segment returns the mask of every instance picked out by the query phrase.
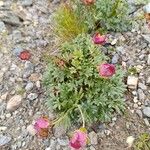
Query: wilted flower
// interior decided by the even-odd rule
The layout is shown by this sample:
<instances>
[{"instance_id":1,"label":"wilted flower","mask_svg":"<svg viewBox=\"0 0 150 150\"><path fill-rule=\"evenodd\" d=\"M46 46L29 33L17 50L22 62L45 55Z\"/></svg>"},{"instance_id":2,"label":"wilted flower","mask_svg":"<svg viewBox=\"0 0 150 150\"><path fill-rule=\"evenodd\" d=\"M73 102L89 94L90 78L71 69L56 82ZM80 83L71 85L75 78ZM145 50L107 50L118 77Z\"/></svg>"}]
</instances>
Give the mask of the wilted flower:
<instances>
[{"instance_id":1,"label":"wilted flower","mask_svg":"<svg viewBox=\"0 0 150 150\"><path fill-rule=\"evenodd\" d=\"M82 127L81 129L75 131L72 138L71 139L69 145L70 143L70 147L76 150L77 149L78 150L86 146L88 139L87 132L85 128L84 131Z\"/></svg>"},{"instance_id":2,"label":"wilted flower","mask_svg":"<svg viewBox=\"0 0 150 150\"><path fill-rule=\"evenodd\" d=\"M64 68L65 64L66 63L62 60L59 60L57 63L57 64L60 68Z\"/></svg>"},{"instance_id":3,"label":"wilted flower","mask_svg":"<svg viewBox=\"0 0 150 150\"><path fill-rule=\"evenodd\" d=\"M101 64L99 67L99 75L103 77L107 77L105 78L109 77L112 77L115 73L115 66L112 64Z\"/></svg>"},{"instance_id":4,"label":"wilted flower","mask_svg":"<svg viewBox=\"0 0 150 150\"><path fill-rule=\"evenodd\" d=\"M38 136L45 137L49 136L48 135L50 124L50 123L47 117L42 117L38 119L37 119L34 125L34 127Z\"/></svg>"},{"instance_id":5,"label":"wilted flower","mask_svg":"<svg viewBox=\"0 0 150 150\"><path fill-rule=\"evenodd\" d=\"M93 36L93 40L94 44L98 44L102 45L106 43L106 36L105 35L101 35L98 33L97 33Z\"/></svg>"},{"instance_id":6,"label":"wilted flower","mask_svg":"<svg viewBox=\"0 0 150 150\"><path fill-rule=\"evenodd\" d=\"M20 59L25 60L29 60L31 56L30 52L27 50L25 50L21 52L19 56Z\"/></svg>"},{"instance_id":7,"label":"wilted flower","mask_svg":"<svg viewBox=\"0 0 150 150\"><path fill-rule=\"evenodd\" d=\"M95 0L82 0L85 5L87 5L94 4Z\"/></svg>"}]
</instances>

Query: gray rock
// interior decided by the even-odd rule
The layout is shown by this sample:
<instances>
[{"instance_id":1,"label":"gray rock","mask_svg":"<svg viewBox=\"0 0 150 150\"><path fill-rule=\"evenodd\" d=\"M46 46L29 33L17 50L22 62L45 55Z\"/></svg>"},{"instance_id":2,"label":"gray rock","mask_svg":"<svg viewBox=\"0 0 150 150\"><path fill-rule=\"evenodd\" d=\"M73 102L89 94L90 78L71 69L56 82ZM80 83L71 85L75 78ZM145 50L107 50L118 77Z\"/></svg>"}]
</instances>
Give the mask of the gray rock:
<instances>
[{"instance_id":1,"label":"gray rock","mask_svg":"<svg viewBox=\"0 0 150 150\"><path fill-rule=\"evenodd\" d=\"M144 118L144 121L147 126L150 126L150 124L147 118Z\"/></svg>"},{"instance_id":2,"label":"gray rock","mask_svg":"<svg viewBox=\"0 0 150 150\"><path fill-rule=\"evenodd\" d=\"M6 28L4 22L0 21L0 32L2 32L6 30Z\"/></svg>"},{"instance_id":3,"label":"gray rock","mask_svg":"<svg viewBox=\"0 0 150 150\"><path fill-rule=\"evenodd\" d=\"M98 138L97 134L93 131L89 133L90 143L93 145L97 145L98 143Z\"/></svg>"},{"instance_id":4,"label":"gray rock","mask_svg":"<svg viewBox=\"0 0 150 150\"><path fill-rule=\"evenodd\" d=\"M50 142L50 146L44 150L55 150L57 142L55 141L57 140L51 139Z\"/></svg>"},{"instance_id":5,"label":"gray rock","mask_svg":"<svg viewBox=\"0 0 150 150\"><path fill-rule=\"evenodd\" d=\"M142 111L138 109L137 111L136 109L136 113L141 119L143 116Z\"/></svg>"},{"instance_id":6,"label":"gray rock","mask_svg":"<svg viewBox=\"0 0 150 150\"><path fill-rule=\"evenodd\" d=\"M114 64L118 63L119 57L119 55L117 54L115 54L112 59L112 63Z\"/></svg>"},{"instance_id":7,"label":"gray rock","mask_svg":"<svg viewBox=\"0 0 150 150\"><path fill-rule=\"evenodd\" d=\"M54 132L54 136L58 138L64 135L65 135L66 131L64 127L62 126L57 126L53 128Z\"/></svg>"},{"instance_id":8,"label":"gray rock","mask_svg":"<svg viewBox=\"0 0 150 150\"><path fill-rule=\"evenodd\" d=\"M138 94L139 100L144 100L146 96L145 96L144 92L140 89L138 89Z\"/></svg>"},{"instance_id":9,"label":"gray rock","mask_svg":"<svg viewBox=\"0 0 150 150\"><path fill-rule=\"evenodd\" d=\"M145 107L143 110L143 114L147 117L150 117L150 107Z\"/></svg>"},{"instance_id":10,"label":"gray rock","mask_svg":"<svg viewBox=\"0 0 150 150\"><path fill-rule=\"evenodd\" d=\"M149 43L150 43L150 35L148 34L144 34L146 35L142 35L145 40Z\"/></svg>"},{"instance_id":11,"label":"gray rock","mask_svg":"<svg viewBox=\"0 0 150 150\"><path fill-rule=\"evenodd\" d=\"M50 144L50 140L49 139L45 139L43 142L44 146L48 147Z\"/></svg>"},{"instance_id":12,"label":"gray rock","mask_svg":"<svg viewBox=\"0 0 150 150\"><path fill-rule=\"evenodd\" d=\"M23 75L23 78L27 78L32 74L34 70L34 66L30 61L26 61L25 63L25 67Z\"/></svg>"},{"instance_id":13,"label":"gray rock","mask_svg":"<svg viewBox=\"0 0 150 150\"><path fill-rule=\"evenodd\" d=\"M30 100L35 100L38 96L38 94L36 93L31 93L26 97Z\"/></svg>"},{"instance_id":14,"label":"gray rock","mask_svg":"<svg viewBox=\"0 0 150 150\"><path fill-rule=\"evenodd\" d=\"M150 84L150 77L148 77L146 83L149 84Z\"/></svg>"},{"instance_id":15,"label":"gray rock","mask_svg":"<svg viewBox=\"0 0 150 150\"><path fill-rule=\"evenodd\" d=\"M146 106L150 105L150 100L148 99L146 99L144 103L145 107Z\"/></svg>"},{"instance_id":16,"label":"gray rock","mask_svg":"<svg viewBox=\"0 0 150 150\"><path fill-rule=\"evenodd\" d=\"M146 85L142 84L144 83L139 83L138 86L140 88L143 90L146 90L147 89Z\"/></svg>"},{"instance_id":17,"label":"gray rock","mask_svg":"<svg viewBox=\"0 0 150 150\"><path fill-rule=\"evenodd\" d=\"M26 91L29 91L33 89L34 84L32 82L28 82L25 88Z\"/></svg>"},{"instance_id":18,"label":"gray rock","mask_svg":"<svg viewBox=\"0 0 150 150\"><path fill-rule=\"evenodd\" d=\"M24 6L31 6L33 4L33 0L21 0L21 5Z\"/></svg>"},{"instance_id":19,"label":"gray rock","mask_svg":"<svg viewBox=\"0 0 150 150\"><path fill-rule=\"evenodd\" d=\"M6 145L10 142L12 138L9 136L3 136L1 133L0 136L0 146L2 146Z\"/></svg>"},{"instance_id":20,"label":"gray rock","mask_svg":"<svg viewBox=\"0 0 150 150\"><path fill-rule=\"evenodd\" d=\"M0 82L2 82L4 74L4 72L0 72Z\"/></svg>"},{"instance_id":21,"label":"gray rock","mask_svg":"<svg viewBox=\"0 0 150 150\"><path fill-rule=\"evenodd\" d=\"M8 101L6 109L10 111L14 111L15 110L20 106L22 101L22 97L20 95L16 95L14 96Z\"/></svg>"},{"instance_id":22,"label":"gray rock","mask_svg":"<svg viewBox=\"0 0 150 150\"><path fill-rule=\"evenodd\" d=\"M12 32L13 40L13 41L18 42L22 40L22 36L20 31L19 30L15 30Z\"/></svg>"},{"instance_id":23,"label":"gray rock","mask_svg":"<svg viewBox=\"0 0 150 150\"><path fill-rule=\"evenodd\" d=\"M59 145L63 146L67 146L69 143L69 139L68 138L64 138L62 139L58 138L57 140L59 144Z\"/></svg>"},{"instance_id":24,"label":"gray rock","mask_svg":"<svg viewBox=\"0 0 150 150\"><path fill-rule=\"evenodd\" d=\"M1 19L4 23L16 26L19 26L21 23L18 16L16 16L13 12L9 11L6 12L5 10L1 15L0 17L0 21Z\"/></svg>"},{"instance_id":25,"label":"gray rock","mask_svg":"<svg viewBox=\"0 0 150 150\"><path fill-rule=\"evenodd\" d=\"M20 54L24 49L20 47L17 47L12 50L14 55L19 56Z\"/></svg>"},{"instance_id":26,"label":"gray rock","mask_svg":"<svg viewBox=\"0 0 150 150\"><path fill-rule=\"evenodd\" d=\"M120 47L116 47L116 51L120 54L124 55L126 52L124 47L122 46L118 46Z\"/></svg>"}]
</instances>

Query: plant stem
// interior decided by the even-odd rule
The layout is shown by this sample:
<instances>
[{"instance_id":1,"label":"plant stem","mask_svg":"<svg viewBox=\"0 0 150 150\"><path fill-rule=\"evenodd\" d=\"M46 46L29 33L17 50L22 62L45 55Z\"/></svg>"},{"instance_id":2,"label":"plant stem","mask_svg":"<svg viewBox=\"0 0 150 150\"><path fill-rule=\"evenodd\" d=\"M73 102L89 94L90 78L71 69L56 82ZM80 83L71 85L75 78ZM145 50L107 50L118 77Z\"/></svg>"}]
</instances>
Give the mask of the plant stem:
<instances>
[{"instance_id":1,"label":"plant stem","mask_svg":"<svg viewBox=\"0 0 150 150\"><path fill-rule=\"evenodd\" d=\"M79 111L80 111L83 123L83 128L85 128L85 121L83 113L80 106L78 105L77 104Z\"/></svg>"},{"instance_id":2,"label":"plant stem","mask_svg":"<svg viewBox=\"0 0 150 150\"><path fill-rule=\"evenodd\" d=\"M68 116L68 113L75 107L71 107L71 108L67 110L69 111L65 111L67 112L58 119L55 119L57 120L53 122L53 126L54 125L62 121L66 116L67 114Z\"/></svg>"}]
</instances>

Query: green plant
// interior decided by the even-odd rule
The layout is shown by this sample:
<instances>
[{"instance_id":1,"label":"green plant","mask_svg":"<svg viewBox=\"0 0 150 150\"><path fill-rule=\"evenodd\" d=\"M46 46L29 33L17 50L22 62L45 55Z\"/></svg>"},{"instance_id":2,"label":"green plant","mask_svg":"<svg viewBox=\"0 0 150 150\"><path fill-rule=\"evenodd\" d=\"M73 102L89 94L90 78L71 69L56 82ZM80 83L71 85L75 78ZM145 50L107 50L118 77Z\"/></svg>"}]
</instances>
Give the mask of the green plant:
<instances>
[{"instance_id":1,"label":"green plant","mask_svg":"<svg viewBox=\"0 0 150 150\"><path fill-rule=\"evenodd\" d=\"M134 67L130 67L128 70L128 74L132 75L136 75L138 72L138 70Z\"/></svg>"},{"instance_id":2,"label":"green plant","mask_svg":"<svg viewBox=\"0 0 150 150\"><path fill-rule=\"evenodd\" d=\"M88 25L89 30L93 30L110 31L126 31L130 29L131 25L131 21L129 17L129 7L127 2L125 1L127 0L96 0L96 2L92 5L88 6L83 4L81 1L81 0L74 1L75 6L76 4L75 10L78 15L82 15L86 24Z\"/></svg>"},{"instance_id":3,"label":"green plant","mask_svg":"<svg viewBox=\"0 0 150 150\"><path fill-rule=\"evenodd\" d=\"M95 14L97 19L101 21L100 22L103 29L104 28L108 30L115 31L126 31L130 28L131 20L129 18L129 11L128 2L127 4L126 0L97 0L95 5L96 9L96 14Z\"/></svg>"},{"instance_id":4,"label":"green plant","mask_svg":"<svg viewBox=\"0 0 150 150\"><path fill-rule=\"evenodd\" d=\"M150 150L150 134L148 133L143 133L143 135L142 133L136 141L134 147L135 150Z\"/></svg>"},{"instance_id":5,"label":"green plant","mask_svg":"<svg viewBox=\"0 0 150 150\"><path fill-rule=\"evenodd\" d=\"M54 24L53 29L58 38L62 41L60 42L69 41L76 37L79 34L88 32L87 31L87 27L82 18L82 16L81 14L79 15L76 14L71 4L69 3L67 4L61 5L59 9L56 12L54 18Z\"/></svg>"},{"instance_id":6,"label":"green plant","mask_svg":"<svg viewBox=\"0 0 150 150\"><path fill-rule=\"evenodd\" d=\"M135 4L138 5L144 5L148 3L150 1L148 0L135 0Z\"/></svg>"},{"instance_id":7,"label":"green plant","mask_svg":"<svg viewBox=\"0 0 150 150\"><path fill-rule=\"evenodd\" d=\"M46 85L49 98L47 102L48 106L58 113L58 117L54 123L55 124L63 124L67 128L73 123L77 123L81 122L81 118L83 120L83 124L87 123L88 124L98 121L108 121L111 117L115 110L119 113L124 109L123 94L125 90L125 86L122 81L123 75L122 71L118 68L116 74L112 77L108 79L102 78L99 75L97 68L97 66L104 62L108 59L100 50L98 46L94 45L92 41L90 36L86 35L79 35L79 36L72 41L73 42L68 42L63 44L61 50L60 55L51 57L51 62L48 67L44 77L44 84Z\"/></svg>"},{"instance_id":8,"label":"green plant","mask_svg":"<svg viewBox=\"0 0 150 150\"><path fill-rule=\"evenodd\" d=\"M99 30L102 32L113 31L127 31L131 26L131 21L129 18L129 9L126 0L98 0L93 4L89 6L85 5L81 0L71 0L63 5L59 6L61 7L56 11L54 18L54 24L53 28L55 35L59 38L62 43L66 41L70 41L78 35L84 33L91 33L96 31Z\"/></svg>"}]
</instances>

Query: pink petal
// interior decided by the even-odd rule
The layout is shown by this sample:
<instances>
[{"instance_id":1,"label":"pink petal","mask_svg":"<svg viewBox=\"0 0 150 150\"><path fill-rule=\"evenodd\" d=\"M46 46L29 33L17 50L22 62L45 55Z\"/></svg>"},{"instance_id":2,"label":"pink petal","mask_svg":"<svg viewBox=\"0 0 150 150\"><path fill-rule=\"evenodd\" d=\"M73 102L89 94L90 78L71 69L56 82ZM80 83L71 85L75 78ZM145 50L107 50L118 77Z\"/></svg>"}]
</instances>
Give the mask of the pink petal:
<instances>
[{"instance_id":1,"label":"pink petal","mask_svg":"<svg viewBox=\"0 0 150 150\"><path fill-rule=\"evenodd\" d=\"M115 66L112 64L102 64L101 66L100 64L99 71L100 76L106 77L110 77L114 75L112 74L115 74Z\"/></svg>"},{"instance_id":2,"label":"pink petal","mask_svg":"<svg viewBox=\"0 0 150 150\"><path fill-rule=\"evenodd\" d=\"M80 148L85 146L87 142L87 134L82 131L78 130L76 131L75 132L71 140L70 141L70 145L71 147L76 149L80 149Z\"/></svg>"},{"instance_id":3,"label":"pink petal","mask_svg":"<svg viewBox=\"0 0 150 150\"><path fill-rule=\"evenodd\" d=\"M36 121L36 122L40 128L48 128L49 124L49 123L46 119L40 118Z\"/></svg>"},{"instance_id":4,"label":"pink petal","mask_svg":"<svg viewBox=\"0 0 150 150\"><path fill-rule=\"evenodd\" d=\"M101 44L102 45L106 43L106 36L105 35L101 35L98 33L96 33L93 37L93 42L96 44Z\"/></svg>"}]
</instances>

